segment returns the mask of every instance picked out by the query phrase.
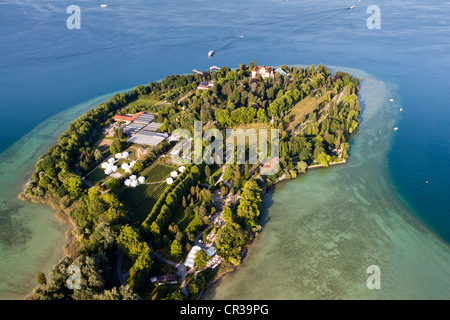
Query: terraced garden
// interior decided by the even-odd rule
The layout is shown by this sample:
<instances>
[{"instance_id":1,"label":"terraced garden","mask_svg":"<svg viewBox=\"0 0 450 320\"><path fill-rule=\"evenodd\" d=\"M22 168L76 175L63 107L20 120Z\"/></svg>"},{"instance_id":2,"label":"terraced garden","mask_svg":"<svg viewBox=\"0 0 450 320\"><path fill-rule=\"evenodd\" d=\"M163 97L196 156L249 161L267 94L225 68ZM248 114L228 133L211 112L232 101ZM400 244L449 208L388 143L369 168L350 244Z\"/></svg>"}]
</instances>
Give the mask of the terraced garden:
<instances>
[{"instance_id":1,"label":"terraced garden","mask_svg":"<svg viewBox=\"0 0 450 320\"><path fill-rule=\"evenodd\" d=\"M140 223L145 219L155 203L167 186L165 179L170 176L171 171L177 170L178 167L162 164L157 161L140 172L140 176L145 176L146 180L144 184L142 184L135 188L123 186L121 188L118 192L119 199L123 202L128 209L132 217L132 220ZM160 183L151 183L154 182L159 182L164 181Z\"/></svg>"}]
</instances>

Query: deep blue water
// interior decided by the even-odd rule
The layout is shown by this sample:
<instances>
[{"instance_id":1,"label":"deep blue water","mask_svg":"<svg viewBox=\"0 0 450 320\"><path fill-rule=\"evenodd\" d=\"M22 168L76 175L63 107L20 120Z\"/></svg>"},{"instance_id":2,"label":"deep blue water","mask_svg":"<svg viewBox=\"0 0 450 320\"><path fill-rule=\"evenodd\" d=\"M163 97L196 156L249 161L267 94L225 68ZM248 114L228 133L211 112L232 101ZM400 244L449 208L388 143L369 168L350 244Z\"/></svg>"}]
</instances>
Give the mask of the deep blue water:
<instances>
[{"instance_id":1,"label":"deep blue water","mask_svg":"<svg viewBox=\"0 0 450 320\"><path fill-rule=\"evenodd\" d=\"M450 154L450 132L448 125L450 118L450 1L433 0L422 3L415 1L377 1L323 0L315 1L221 0L212 2L207 0L179 1L110 0L106 9L99 8L101 1L91 0L52 1L48 0L30 1L2 0L0 4L0 152L4 151L42 122L57 113L86 100L173 74L188 73L193 69L204 70L212 65L236 67L241 63L256 60L260 65L303 64L321 64L361 69L391 83L395 83L403 111L387 162L393 183L413 212L441 237L450 242L450 171L447 161ZM73 3L81 7L81 30L68 30L66 8ZM366 7L377 4L381 10L381 30L368 30ZM207 58L208 50L217 50L212 61ZM356 5L356 9L349 10L350 5Z\"/></svg>"}]
</instances>

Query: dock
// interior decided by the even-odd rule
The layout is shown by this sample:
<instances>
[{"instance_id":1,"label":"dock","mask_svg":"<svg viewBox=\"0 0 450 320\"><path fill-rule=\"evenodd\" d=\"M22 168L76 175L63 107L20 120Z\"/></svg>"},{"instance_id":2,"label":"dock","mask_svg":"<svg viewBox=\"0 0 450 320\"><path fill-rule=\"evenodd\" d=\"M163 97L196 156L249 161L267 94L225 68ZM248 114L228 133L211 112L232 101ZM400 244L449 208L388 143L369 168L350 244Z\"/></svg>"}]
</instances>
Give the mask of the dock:
<instances>
[{"instance_id":1,"label":"dock","mask_svg":"<svg viewBox=\"0 0 450 320\"><path fill-rule=\"evenodd\" d=\"M203 75L203 74L204 73L199 71L195 69L191 71L193 71L193 72L198 74Z\"/></svg>"}]
</instances>

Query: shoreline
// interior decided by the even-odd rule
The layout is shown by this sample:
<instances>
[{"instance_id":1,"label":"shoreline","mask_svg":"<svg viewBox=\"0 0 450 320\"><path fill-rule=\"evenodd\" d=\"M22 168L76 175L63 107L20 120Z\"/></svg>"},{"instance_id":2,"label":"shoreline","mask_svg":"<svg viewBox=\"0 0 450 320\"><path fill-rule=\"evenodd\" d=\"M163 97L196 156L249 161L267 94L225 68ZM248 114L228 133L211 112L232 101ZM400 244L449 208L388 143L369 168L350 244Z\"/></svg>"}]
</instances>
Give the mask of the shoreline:
<instances>
[{"instance_id":1,"label":"shoreline","mask_svg":"<svg viewBox=\"0 0 450 320\"><path fill-rule=\"evenodd\" d=\"M55 199L44 199L40 198L30 199L28 197L24 197L23 201L29 201L34 203L49 204L55 212L55 216L58 221L71 226L72 227L68 232L73 229L73 221L71 221L70 216L65 211L65 216L58 218L58 211L64 211L64 209L60 208L58 204L55 203ZM239 266L235 266L232 270L226 272L210 282L206 288L202 290L198 300L203 300L206 293L211 287L218 283L219 280L227 274L231 274L236 271ZM410 218L414 218L418 219L417 223L432 233L445 243L448 243L441 238L430 228L420 220L420 217L416 217L413 210ZM253 238L249 244L245 246L243 252L243 256L246 256L249 246L252 245L255 238ZM338 164L343 164L347 162L344 158L343 160L336 162L330 162L329 165L330 166ZM307 169L312 169L322 167L324 166L320 164L307 166ZM402 198L397 191L397 196L403 200L404 204L408 204L408 208L412 209L406 201ZM296 180L295 179L281 179L274 184L273 187L277 184L282 181L289 180ZM70 242L70 238L66 236L67 242ZM393 186L396 191L395 184Z\"/></svg>"},{"instance_id":2,"label":"shoreline","mask_svg":"<svg viewBox=\"0 0 450 320\"><path fill-rule=\"evenodd\" d=\"M207 287L202 290L197 300L205 300L204 297L211 288L216 284L224 277L227 275L235 273L241 265L233 266L232 270L226 272L215 278L209 283L208 283ZM329 168L322 165L321 163L317 165L311 165L307 167L307 172L300 174L298 174L296 178L285 179L283 175L280 179L274 184L268 188L265 187L262 191L262 198L267 192L271 191L274 192L275 186L283 182L287 182L293 180L295 180L303 174L307 174L309 169L320 168ZM241 255L241 262L244 261L250 247L253 243L260 232L263 232L264 229L261 229L253 238L250 243L245 246ZM338 162L330 162L329 165L347 164L347 159L343 159ZM265 208L263 204L262 210ZM264 209L269 209L267 207Z\"/></svg>"},{"instance_id":3,"label":"shoreline","mask_svg":"<svg viewBox=\"0 0 450 320\"><path fill-rule=\"evenodd\" d=\"M75 228L75 222L71 220L70 215L70 207L65 209L61 207L57 199L47 198L48 197L31 196L25 195L22 191L18 196L20 200L32 202L32 203L49 204L54 212L54 216L58 221L70 226L65 235L66 239L66 243L63 247L64 253L66 256L70 256L70 246L73 242L74 238L70 235L71 231ZM252 238L249 242L243 249L241 255L242 259L245 257L249 246L252 244L257 235L258 234L253 234ZM296 179L294 178L285 179L285 175L281 175L271 186L272 187L282 181L287 180ZM227 271L216 279L211 282L215 283L225 275L231 272L234 272L238 266L235 266L231 271ZM309 168L328 167L321 164L307 166L306 173ZM343 160L336 162L330 162L329 165L339 164L347 162L344 158ZM262 196L264 196L266 190L262 191ZM91 100L98 99L99 98L95 98ZM118 92L124 92L123 90ZM298 177L301 173L296 176ZM55 140L54 138L51 140Z\"/></svg>"},{"instance_id":4,"label":"shoreline","mask_svg":"<svg viewBox=\"0 0 450 320\"><path fill-rule=\"evenodd\" d=\"M48 197L38 197L27 195L21 193L17 196L21 201L34 203L35 204L41 204L50 206L54 213L53 215L57 221L68 227L65 233L66 242L63 246L64 256L73 257L71 251L74 238L71 231L75 228L75 223L70 216L71 207L63 208L59 205L59 201L57 199Z\"/></svg>"}]
</instances>

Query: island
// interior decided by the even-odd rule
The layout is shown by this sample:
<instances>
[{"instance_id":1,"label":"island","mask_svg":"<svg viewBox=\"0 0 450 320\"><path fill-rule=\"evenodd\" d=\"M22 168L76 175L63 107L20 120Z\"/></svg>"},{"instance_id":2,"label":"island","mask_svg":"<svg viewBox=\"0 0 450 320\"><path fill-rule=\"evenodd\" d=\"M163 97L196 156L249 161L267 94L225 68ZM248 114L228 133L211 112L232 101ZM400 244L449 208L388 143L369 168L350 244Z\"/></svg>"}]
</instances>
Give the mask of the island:
<instances>
[{"instance_id":1,"label":"island","mask_svg":"<svg viewBox=\"0 0 450 320\"><path fill-rule=\"evenodd\" d=\"M169 76L160 81L138 86L129 92L117 94L72 122L56 143L37 161L34 173L19 196L21 200L52 205L59 220L70 225L64 257L46 274L42 271L36 275L37 285L28 299L118 300L123 299L200 299L208 286L240 264L247 248L262 229L258 222L262 208L262 199L265 192L279 182L296 178L310 169L345 163L348 156L350 139L358 127L361 108L358 99L360 79L339 70L334 75L323 65L303 67L283 65L277 68L260 66L254 61L233 70L225 66L191 74ZM279 134L277 155L268 162L253 161L247 157L244 163L228 162L179 162L188 141L175 134L180 128L194 135L194 124L201 122L203 131L214 129L224 134L229 128L244 133L253 130L275 130ZM223 145L232 150L232 161L238 156L238 149L223 139ZM278 168L271 174L261 174L266 167ZM207 148L212 142L203 140L200 147ZM248 142L245 146L245 154L250 154Z\"/></svg>"}]
</instances>

